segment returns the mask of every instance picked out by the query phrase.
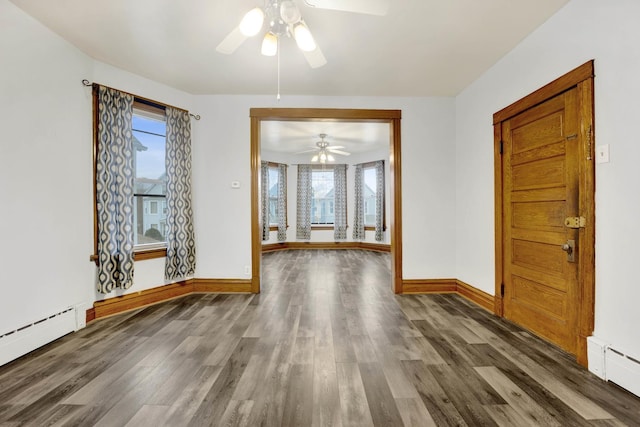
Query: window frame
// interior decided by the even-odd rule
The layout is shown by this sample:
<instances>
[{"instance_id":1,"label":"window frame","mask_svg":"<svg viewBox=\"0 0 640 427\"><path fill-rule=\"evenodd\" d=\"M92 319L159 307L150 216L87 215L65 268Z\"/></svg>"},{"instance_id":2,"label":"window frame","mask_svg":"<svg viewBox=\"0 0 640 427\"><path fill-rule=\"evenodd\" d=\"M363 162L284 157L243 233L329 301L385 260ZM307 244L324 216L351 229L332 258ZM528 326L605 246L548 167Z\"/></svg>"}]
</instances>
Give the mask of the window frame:
<instances>
[{"instance_id":1,"label":"window frame","mask_svg":"<svg viewBox=\"0 0 640 427\"><path fill-rule=\"evenodd\" d=\"M97 175L98 141L99 107L98 102L99 84L92 84L92 111L93 123L92 127L93 151L92 167L93 177L93 218L94 222L93 233L94 243L93 254L89 256L89 260L97 265L99 264L98 249L98 223L97 200L97 184L96 179ZM139 261L166 257L167 251L166 241L161 244L138 245L134 246L133 255L135 261ZM131 94L134 98L133 105L133 109L159 116L165 117L166 105L161 103ZM161 197L166 201L166 195Z\"/></svg>"},{"instance_id":2,"label":"window frame","mask_svg":"<svg viewBox=\"0 0 640 427\"><path fill-rule=\"evenodd\" d=\"M311 222L311 230L335 230L335 195L334 193L333 205L334 203L334 223L328 224L330 223L315 223ZM335 174L334 164L321 164L319 165L312 165L311 171L312 175L311 179L313 184L313 175L314 171L330 171ZM346 212L347 216L348 219L348 212ZM335 186L335 180L334 182L334 188ZM312 219L313 217L313 211L312 213Z\"/></svg>"},{"instance_id":3,"label":"window frame","mask_svg":"<svg viewBox=\"0 0 640 427\"><path fill-rule=\"evenodd\" d=\"M268 161L267 164L268 168L275 168L277 171L280 165L285 165L285 171L283 179L287 182L288 176L287 169L288 171L288 165L284 163L281 163ZM285 191L285 208L286 228L289 229L288 216L288 195ZM270 221L269 227L269 231L277 231L278 229L277 223L273 225ZM269 202L272 200L269 198ZM288 185L287 188L288 191ZM269 206L270 208L270 203Z\"/></svg>"},{"instance_id":4,"label":"window frame","mask_svg":"<svg viewBox=\"0 0 640 427\"><path fill-rule=\"evenodd\" d=\"M383 196L382 217L383 231L386 231L387 228L386 223L386 177L386 171L383 159ZM364 177L365 169L373 169L375 172L376 161L370 162L361 164L362 170L362 174L363 186L364 184ZM367 231L375 231L375 225L367 225L365 222L364 229ZM363 210L365 209L363 199Z\"/></svg>"}]
</instances>

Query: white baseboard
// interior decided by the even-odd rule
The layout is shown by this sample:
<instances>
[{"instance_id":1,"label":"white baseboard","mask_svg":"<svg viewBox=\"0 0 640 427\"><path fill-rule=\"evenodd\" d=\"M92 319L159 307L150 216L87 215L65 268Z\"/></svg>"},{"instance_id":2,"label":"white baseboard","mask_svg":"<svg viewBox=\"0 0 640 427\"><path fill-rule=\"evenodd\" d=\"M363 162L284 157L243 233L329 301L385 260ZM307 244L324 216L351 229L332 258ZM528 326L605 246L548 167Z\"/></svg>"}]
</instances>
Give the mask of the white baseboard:
<instances>
[{"instance_id":1,"label":"white baseboard","mask_svg":"<svg viewBox=\"0 0 640 427\"><path fill-rule=\"evenodd\" d=\"M0 338L0 366L5 364L67 334L76 330L77 324L75 308L69 308L30 324L26 325L14 331L0 331L4 334Z\"/></svg>"},{"instance_id":2,"label":"white baseboard","mask_svg":"<svg viewBox=\"0 0 640 427\"><path fill-rule=\"evenodd\" d=\"M588 367L591 372L603 379L614 383L624 388L634 394L640 397L640 358L636 357L613 345L611 345L595 337L589 337L587 340L588 352Z\"/></svg>"}]
</instances>

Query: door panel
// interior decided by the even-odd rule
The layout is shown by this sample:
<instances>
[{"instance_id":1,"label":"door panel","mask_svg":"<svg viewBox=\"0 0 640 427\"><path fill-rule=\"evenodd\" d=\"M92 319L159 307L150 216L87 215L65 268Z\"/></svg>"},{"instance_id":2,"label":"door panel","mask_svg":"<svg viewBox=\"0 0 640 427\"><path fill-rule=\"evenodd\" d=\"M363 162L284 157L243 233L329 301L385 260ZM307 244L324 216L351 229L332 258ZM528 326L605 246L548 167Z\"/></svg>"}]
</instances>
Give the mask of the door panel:
<instances>
[{"instance_id":1,"label":"door panel","mask_svg":"<svg viewBox=\"0 0 640 427\"><path fill-rule=\"evenodd\" d=\"M562 245L571 239L578 240L577 230L565 227L565 217L578 215L578 161L577 157L578 107L576 88L568 91L502 122L502 136L504 145L503 162L503 233L505 293L503 302L505 317L527 328L572 353L576 351L577 326L575 310L569 310L578 299L577 277L579 262L569 262Z\"/></svg>"}]
</instances>

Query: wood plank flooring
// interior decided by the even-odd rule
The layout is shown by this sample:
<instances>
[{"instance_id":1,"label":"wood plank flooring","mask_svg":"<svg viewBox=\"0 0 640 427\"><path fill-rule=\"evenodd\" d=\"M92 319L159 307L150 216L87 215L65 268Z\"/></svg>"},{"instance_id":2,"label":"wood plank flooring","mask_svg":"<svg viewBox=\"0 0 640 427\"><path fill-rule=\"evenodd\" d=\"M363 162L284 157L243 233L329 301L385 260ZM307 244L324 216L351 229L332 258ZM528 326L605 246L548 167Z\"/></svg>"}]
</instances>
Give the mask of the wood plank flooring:
<instances>
[{"instance_id":1,"label":"wood plank flooring","mask_svg":"<svg viewBox=\"0 0 640 427\"><path fill-rule=\"evenodd\" d=\"M0 369L0 426L356 426L640 426L640 399L610 383L603 382L575 363L571 356L456 295L395 296L391 291L389 254L365 251L299 250L264 254L263 261L263 289L261 295L229 294L195 294L95 322Z\"/></svg>"}]
</instances>

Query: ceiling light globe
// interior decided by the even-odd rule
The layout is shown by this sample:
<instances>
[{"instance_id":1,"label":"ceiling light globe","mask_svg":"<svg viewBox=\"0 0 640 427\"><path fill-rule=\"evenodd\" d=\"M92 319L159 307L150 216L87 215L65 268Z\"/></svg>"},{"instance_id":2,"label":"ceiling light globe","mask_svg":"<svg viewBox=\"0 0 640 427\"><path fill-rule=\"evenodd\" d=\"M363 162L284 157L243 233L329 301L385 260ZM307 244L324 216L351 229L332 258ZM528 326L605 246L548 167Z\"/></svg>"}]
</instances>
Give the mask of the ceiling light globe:
<instances>
[{"instance_id":1,"label":"ceiling light globe","mask_svg":"<svg viewBox=\"0 0 640 427\"><path fill-rule=\"evenodd\" d=\"M330 154L327 155L327 160L330 162L334 162L335 160L335 158Z\"/></svg>"},{"instance_id":2,"label":"ceiling light globe","mask_svg":"<svg viewBox=\"0 0 640 427\"><path fill-rule=\"evenodd\" d=\"M267 56L275 56L277 52L278 46L278 40L276 35L272 32L266 33L262 43L261 54Z\"/></svg>"},{"instance_id":3,"label":"ceiling light globe","mask_svg":"<svg viewBox=\"0 0 640 427\"><path fill-rule=\"evenodd\" d=\"M280 10L280 15L284 22L288 24L293 24L299 22L301 18L301 14L299 10L294 1L290 0L286 0L281 3Z\"/></svg>"},{"instance_id":4,"label":"ceiling light globe","mask_svg":"<svg viewBox=\"0 0 640 427\"><path fill-rule=\"evenodd\" d=\"M319 157L317 156L319 155L314 155L311 160L311 162L318 162Z\"/></svg>"},{"instance_id":5,"label":"ceiling light globe","mask_svg":"<svg viewBox=\"0 0 640 427\"><path fill-rule=\"evenodd\" d=\"M299 48L306 52L310 52L316 49L316 44L314 39L312 35L306 25L302 22L301 22L294 26L294 37Z\"/></svg>"},{"instance_id":6,"label":"ceiling light globe","mask_svg":"<svg viewBox=\"0 0 640 427\"><path fill-rule=\"evenodd\" d=\"M245 14L239 26L240 32L245 36L250 37L256 35L261 29L263 25L264 17L264 13L261 8L254 8Z\"/></svg>"}]
</instances>

